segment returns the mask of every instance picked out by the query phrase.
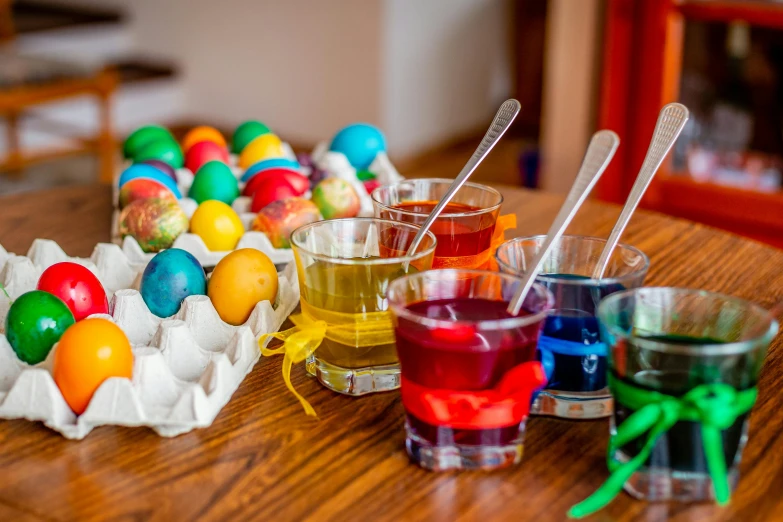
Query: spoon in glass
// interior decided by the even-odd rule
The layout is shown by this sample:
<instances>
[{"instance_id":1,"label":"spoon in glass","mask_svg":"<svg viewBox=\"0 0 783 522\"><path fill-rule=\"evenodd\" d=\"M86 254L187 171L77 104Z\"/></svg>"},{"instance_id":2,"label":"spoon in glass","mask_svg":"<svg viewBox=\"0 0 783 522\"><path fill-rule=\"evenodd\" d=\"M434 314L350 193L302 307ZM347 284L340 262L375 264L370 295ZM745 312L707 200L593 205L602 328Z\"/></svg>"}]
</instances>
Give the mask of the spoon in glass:
<instances>
[{"instance_id":1,"label":"spoon in glass","mask_svg":"<svg viewBox=\"0 0 783 522\"><path fill-rule=\"evenodd\" d=\"M619 144L619 138L615 132L608 130L601 130L593 135L578 173L566 199L549 230L536 256L530 264L530 269L521 276L523 282L518 287L507 308L508 313L515 316L519 313L526 296L554 245L563 233L605 170L614 155Z\"/></svg>"}]
</instances>

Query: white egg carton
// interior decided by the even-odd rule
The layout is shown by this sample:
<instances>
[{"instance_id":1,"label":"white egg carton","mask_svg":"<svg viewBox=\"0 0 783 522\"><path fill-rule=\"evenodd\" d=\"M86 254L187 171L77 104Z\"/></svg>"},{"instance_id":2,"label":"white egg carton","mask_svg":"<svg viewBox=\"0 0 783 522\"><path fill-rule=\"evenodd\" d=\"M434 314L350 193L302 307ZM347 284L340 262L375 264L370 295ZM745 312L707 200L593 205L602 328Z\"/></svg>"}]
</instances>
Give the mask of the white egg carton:
<instances>
[{"instance_id":1,"label":"white egg carton","mask_svg":"<svg viewBox=\"0 0 783 522\"><path fill-rule=\"evenodd\" d=\"M257 304L247 322L240 327L223 323L207 296L192 296L186 299L178 313L171 318L161 319L151 314L138 291L138 284L145 265L131 261L116 244L98 244L89 259L69 258L55 242L40 239L35 241L27 256L10 255L0 245L0 279L12 299L34 288L42 271L54 263L67 260L78 262L93 271L107 290L110 300L110 315L97 315L113 321L123 329L132 345L134 355L133 378L109 378L98 388L85 412L77 417L67 405L52 377L53 358L56 346L44 362L31 367L18 359L4 335L5 321L10 304L4 293L0 296L0 418L40 421L70 439L81 439L99 425L148 426L162 436L172 437L196 428L209 426L260 357L257 340L261 334L276 332L298 303L299 290L295 267L292 262L279 275L279 289L276 304L265 301Z\"/></svg>"},{"instance_id":2,"label":"white egg carton","mask_svg":"<svg viewBox=\"0 0 783 522\"><path fill-rule=\"evenodd\" d=\"M356 177L357 171L349 162L346 156L339 152L330 151L328 142L320 142L312 152L313 161L317 167L327 172L331 176L342 178L350 183L360 196L361 205L360 216L372 217L375 213L371 197L361 180ZM379 152L370 166L368 170L374 174L381 185L387 185L396 183L404 179L393 165L385 152Z\"/></svg>"}]
</instances>

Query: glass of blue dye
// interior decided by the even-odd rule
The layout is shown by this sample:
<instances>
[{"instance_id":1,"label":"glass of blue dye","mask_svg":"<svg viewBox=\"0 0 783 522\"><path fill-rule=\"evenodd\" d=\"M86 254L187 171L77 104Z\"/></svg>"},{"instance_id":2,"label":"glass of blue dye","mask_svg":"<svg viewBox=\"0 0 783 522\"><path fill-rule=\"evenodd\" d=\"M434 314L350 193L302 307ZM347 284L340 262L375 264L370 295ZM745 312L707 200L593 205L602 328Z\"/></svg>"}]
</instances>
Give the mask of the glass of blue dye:
<instances>
[{"instance_id":1,"label":"glass of blue dye","mask_svg":"<svg viewBox=\"0 0 783 522\"><path fill-rule=\"evenodd\" d=\"M590 278L606 242L603 238L564 235L554 246L536 281L548 288L554 296L555 304L546 321L538 345L538 355L547 373L548 385L535 398L530 413L572 419L592 419L608 417L612 414L612 398L607 386L607 347L600 339L596 311L601 300L606 296L619 291L641 287L649 266L649 258L638 249L621 243L616 247L603 278L597 281ZM523 274L541 248L545 235L510 240L501 245L495 254L501 271L513 274Z\"/></svg>"}]
</instances>

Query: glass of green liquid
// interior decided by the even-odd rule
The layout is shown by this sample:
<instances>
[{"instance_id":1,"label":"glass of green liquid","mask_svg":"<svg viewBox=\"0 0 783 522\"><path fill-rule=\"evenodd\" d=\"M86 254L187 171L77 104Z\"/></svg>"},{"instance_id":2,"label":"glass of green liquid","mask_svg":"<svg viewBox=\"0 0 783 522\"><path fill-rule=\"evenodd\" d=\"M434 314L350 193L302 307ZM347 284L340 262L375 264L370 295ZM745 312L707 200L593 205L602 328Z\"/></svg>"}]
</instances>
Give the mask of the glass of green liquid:
<instances>
[{"instance_id":1,"label":"glass of green liquid","mask_svg":"<svg viewBox=\"0 0 783 522\"><path fill-rule=\"evenodd\" d=\"M396 389L400 386L400 368L395 349L394 332L387 299L387 290L390 282L401 276L431 269L436 243L436 237L429 231L413 256L405 253L420 228L414 225L374 218L351 218L322 221L306 225L295 230L291 237L300 284L302 316L308 325L322 325L326 334L320 345L306 361L306 370L328 388L339 393L359 395Z\"/></svg>"},{"instance_id":2,"label":"glass of green liquid","mask_svg":"<svg viewBox=\"0 0 783 522\"><path fill-rule=\"evenodd\" d=\"M725 295L703 291L673 288L642 288L611 294L600 303L597 313L602 339L608 346L608 384L614 398L608 461L611 472L626 478L623 488L635 497L655 501L671 500L688 501L716 500L720 504L726 503L738 480L738 467L747 438L749 413L755 401L757 380L768 346L778 330L778 324L767 310L751 302Z\"/></svg>"}]
</instances>

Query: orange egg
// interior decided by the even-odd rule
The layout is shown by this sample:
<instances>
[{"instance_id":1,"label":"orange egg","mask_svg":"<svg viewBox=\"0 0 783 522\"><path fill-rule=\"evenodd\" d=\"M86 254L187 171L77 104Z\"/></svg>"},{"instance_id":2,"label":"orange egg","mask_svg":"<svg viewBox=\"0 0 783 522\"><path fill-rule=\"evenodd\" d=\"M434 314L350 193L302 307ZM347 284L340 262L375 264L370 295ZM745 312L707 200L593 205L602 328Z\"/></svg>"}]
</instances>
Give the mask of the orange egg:
<instances>
[{"instance_id":1,"label":"orange egg","mask_svg":"<svg viewBox=\"0 0 783 522\"><path fill-rule=\"evenodd\" d=\"M220 260L213 271L208 283L207 293L212 303L222 320L233 325L241 325L248 319L257 303L267 300L274 304L278 290L278 280L276 268L268 256L256 249L245 248L234 251Z\"/></svg>"},{"instance_id":2,"label":"orange egg","mask_svg":"<svg viewBox=\"0 0 783 522\"><path fill-rule=\"evenodd\" d=\"M115 324L107 319L97 318L88 318L69 327L61 337L54 356L53 377L66 402L77 415L82 414L86 409L94 393L105 380L112 377L132 378L133 356L130 343L124 332Z\"/></svg>"},{"instance_id":3,"label":"orange egg","mask_svg":"<svg viewBox=\"0 0 783 522\"><path fill-rule=\"evenodd\" d=\"M215 128L208 126L199 126L190 130L183 139L182 144L182 150L184 154L195 144L202 141L208 141L213 142L225 148L227 145L226 141L222 134Z\"/></svg>"}]
</instances>

